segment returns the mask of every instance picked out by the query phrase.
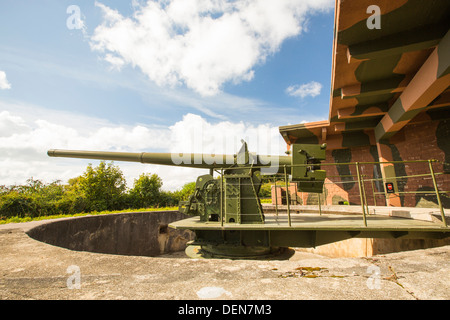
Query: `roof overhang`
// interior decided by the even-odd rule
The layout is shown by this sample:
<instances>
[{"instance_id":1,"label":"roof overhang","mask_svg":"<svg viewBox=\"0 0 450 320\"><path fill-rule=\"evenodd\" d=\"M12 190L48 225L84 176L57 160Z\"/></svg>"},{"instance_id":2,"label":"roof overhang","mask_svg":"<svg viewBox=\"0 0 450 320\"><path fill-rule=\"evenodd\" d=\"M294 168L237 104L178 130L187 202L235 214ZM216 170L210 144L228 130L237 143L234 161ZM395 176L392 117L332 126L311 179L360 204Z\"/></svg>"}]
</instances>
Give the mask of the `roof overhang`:
<instances>
[{"instance_id":1,"label":"roof overhang","mask_svg":"<svg viewBox=\"0 0 450 320\"><path fill-rule=\"evenodd\" d=\"M335 11L335 31L332 58L331 94L328 120L278 128L288 146L294 142L309 143L327 143L329 149L345 148L354 146L373 145L380 141L389 142L406 124L427 121L437 118L450 117L450 1L446 0L337 0ZM372 19L378 19L380 29L370 28ZM380 10L380 15L376 18L376 11L369 10L371 5L376 5Z\"/></svg>"}]
</instances>

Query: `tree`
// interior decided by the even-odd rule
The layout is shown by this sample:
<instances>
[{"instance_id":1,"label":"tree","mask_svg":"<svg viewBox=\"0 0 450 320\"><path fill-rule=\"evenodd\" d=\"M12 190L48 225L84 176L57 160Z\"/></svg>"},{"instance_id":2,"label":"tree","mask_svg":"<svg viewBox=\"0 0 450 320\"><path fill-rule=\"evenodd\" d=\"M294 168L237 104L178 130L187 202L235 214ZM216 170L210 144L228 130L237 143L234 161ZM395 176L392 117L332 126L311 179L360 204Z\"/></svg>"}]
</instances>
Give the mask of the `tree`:
<instances>
[{"instance_id":1,"label":"tree","mask_svg":"<svg viewBox=\"0 0 450 320\"><path fill-rule=\"evenodd\" d=\"M262 183L259 193L259 197L264 198L270 198L271 196L271 191L272 183L264 183L263 185Z\"/></svg>"},{"instance_id":2,"label":"tree","mask_svg":"<svg viewBox=\"0 0 450 320\"><path fill-rule=\"evenodd\" d=\"M157 174L143 173L134 182L134 186L129 193L132 200L132 206L136 208L142 208L159 205L161 194L162 180Z\"/></svg>"},{"instance_id":3,"label":"tree","mask_svg":"<svg viewBox=\"0 0 450 320\"><path fill-rule=\"evenodd\" d=\"M190 195L194 193L196 184L196 182L191 182L184 184L181 190L175 192L175 195L179 201L184 201L188 200Z\"/></svg>"},{"instance_id":4,"label":"tree","mask_svg":"<svg viewBox=\"0 0 450 320\"><path fill-rule=\"evenodd\" d=\"M92 211L118 210L123 208L124 197L126 189L126 181L120 168L116 166L114 166L112 162L107 165L103 160L96 168L93 168L91 164L88 165L85 173L81 176L70 180L73 190L80 193L80 194L86 201L87 210Z\"/></svg>"}]
</instances>

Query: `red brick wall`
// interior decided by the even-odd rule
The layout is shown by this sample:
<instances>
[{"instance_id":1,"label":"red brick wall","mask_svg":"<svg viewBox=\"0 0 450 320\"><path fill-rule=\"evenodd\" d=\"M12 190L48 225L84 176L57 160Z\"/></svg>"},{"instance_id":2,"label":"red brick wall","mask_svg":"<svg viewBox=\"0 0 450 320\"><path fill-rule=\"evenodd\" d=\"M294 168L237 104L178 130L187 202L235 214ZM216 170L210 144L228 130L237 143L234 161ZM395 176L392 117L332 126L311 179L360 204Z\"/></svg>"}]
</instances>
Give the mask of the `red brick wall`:
<instances>
[{"instance_id":1,"label":"red brick wall","mask_svg":"<svg viewBox=\"0 0 450 320\"><path fill-rule=\"evenodd\" d=\"M431 121L418 124L413 124L406 127L398 133L398 138L393 142L403 160L424 160L435 159L439 161L433 164L433 168L436 174L436 178L438 189L442 191L450 191L450 174L442 174L445 160L445 151L439 146L438 139L443 140L450 140L450 131L444 132L440 131L438 136L438 126L443 124L439 121ZM409 192L435 190L430 176L429 175L428 177L410 177L405 182L404 191ZM406 175L430 174L429 163L406 163L404 169ZM416 206L421 198L428 199L436 203L436 196L433 194L424 195L416 194L408 194L404 196L404 206ZM450 207L447 196L441 194L441 198L446 208Z\"/></svg>"},{"instance_id":2,"label":"red brick wall","mask_svg":"<svg viewBox=\"0 0 450 320\"><path fill-rule=\"evenodd\" d=\"M448 139L450 148L450 132L448 123L443 130L441 121L430 121L422 123L409 125L402 129L391 141L390 147L394 161L424 160L435 159L440 161L433 164L435 173L443 173L443 164L446 160L446 153L443 149L447 150L447 157L449 157L449 150L445 148L445 143ZM333 165L327 166L323 164L322 169L327 171L327 178L324 185L324 193L322 203L327 205L336 204L340 201L347 201L351 204L359 205L361 203L355 165ZM398 191L413 193L400 194L402 206L414 207L418 205L438 205L431 177L425 177L410 177L397 180ZM325 163L348 162L370 162L379 161L376 146L363 146L337 151L327 150ZM396 176L410 176L430 173L428 163L407 163L395 165ZM384 191L383 182L378 183L381 190L376 189L376 185L367 180L364 184L367 204L371 205L375 204L373 192ZM450 191L450 174L437 174L436 178L439 191ZM360 172L364 179L374 179L374 164L360 164ZM386 206L384 194L375 196L376 205ZM441 199L445 208L450 208L450 197L441 194ZM304 205L308 202L308 194L298 193ZM281 189L278 193L278 203L281 204ZM290 194L295 193L293 185L289 188ZM427 194L414 193L418 191L426 191L431 193ZM353 175L353 177L343 177L346 175ZM274 193L272 202L275 203Z\"/></svg>"}]
</instances>

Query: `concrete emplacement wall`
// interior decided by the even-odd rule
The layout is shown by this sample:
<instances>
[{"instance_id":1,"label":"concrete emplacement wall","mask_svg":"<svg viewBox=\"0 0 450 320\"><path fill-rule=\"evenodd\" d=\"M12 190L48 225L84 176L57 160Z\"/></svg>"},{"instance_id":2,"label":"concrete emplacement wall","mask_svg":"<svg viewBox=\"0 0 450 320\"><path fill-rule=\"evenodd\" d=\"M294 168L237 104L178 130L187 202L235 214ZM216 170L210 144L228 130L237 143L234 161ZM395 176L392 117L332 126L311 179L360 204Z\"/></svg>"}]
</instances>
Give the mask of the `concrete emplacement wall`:
<instances>
[{"instance_id":1,"label":"concrete emplacement wall","mask_svg":"<svg viewBox=\"0 0 450 320\"><path fill-rule=\"evenodd\" d=\"M184 250L187 242L194 239L194 233L188 230L175 230L168 227L169 223L189 217L177 211L156 211L154 212L141 212L86 216L71 218L65 218L43 224L31 229L26 233L32 238L53 245L73 250L112 254L144 256L154 256Z\"/></svg>"},{"instance_id":2,"label":"concrete emplacement wall","mask_svg":"<svg viewBox=\"0 0 450 320\"><path fill-rule=\"evenodd\" d=\"M144 256L156 256L185 250L187 242L195 238L194 232L187 230L177 230L167 227L172 222L190 217L177 211L156 211L154 212L145 212L123 213L66 218L46 222L31 229L26 233L33 239L57 246L77 251L84 251L110 254ZM450 243L450 238L439 240L428 239L424 240L404 239L358 239L354 238L312 248L304 248L299 250L331 257L367 257L378 254L427 248L445 245Z\"/></svg>"}]
</instances>

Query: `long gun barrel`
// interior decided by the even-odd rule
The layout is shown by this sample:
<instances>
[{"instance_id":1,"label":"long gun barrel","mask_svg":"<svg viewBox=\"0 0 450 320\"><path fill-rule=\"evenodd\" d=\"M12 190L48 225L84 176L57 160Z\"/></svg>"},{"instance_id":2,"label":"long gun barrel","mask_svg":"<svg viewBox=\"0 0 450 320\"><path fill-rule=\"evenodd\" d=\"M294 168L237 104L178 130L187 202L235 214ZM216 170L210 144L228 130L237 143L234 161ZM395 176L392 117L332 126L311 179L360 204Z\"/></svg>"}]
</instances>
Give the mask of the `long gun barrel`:
<instances>
[{"instance_id":1,"label":"long gun barrel","mask_svg":"<svg viewBox=\"0 0 450 320\"><path fill-rule=\"evenodd\" d=\"M249 162L247 157L244 161L237 155L215 155L188 153L155 153L143 152L139 153L121 152L93 151L71 150L64 150L52 149L47 152L48 156L53 157L60 157L105 160L136 162L161 165L180 166L185 167L211 169L220 168L227 168L235 166L237 164L248 165L253 164L254 166L269 167L278 167L279 172L284 171L284 165L288 166L292 165L291 156L253 156L253 162ZM290 167L287 168L290 172Z\"/></svg>"}]
</instances>

